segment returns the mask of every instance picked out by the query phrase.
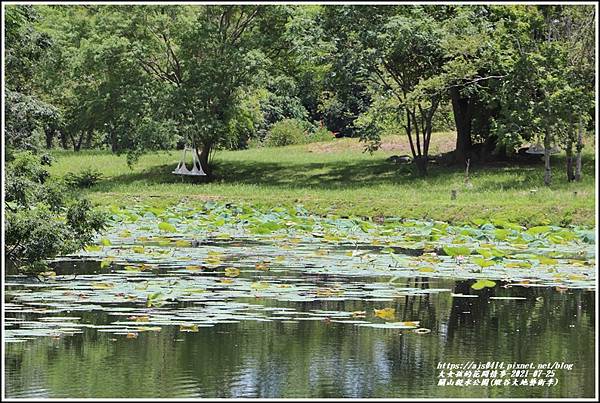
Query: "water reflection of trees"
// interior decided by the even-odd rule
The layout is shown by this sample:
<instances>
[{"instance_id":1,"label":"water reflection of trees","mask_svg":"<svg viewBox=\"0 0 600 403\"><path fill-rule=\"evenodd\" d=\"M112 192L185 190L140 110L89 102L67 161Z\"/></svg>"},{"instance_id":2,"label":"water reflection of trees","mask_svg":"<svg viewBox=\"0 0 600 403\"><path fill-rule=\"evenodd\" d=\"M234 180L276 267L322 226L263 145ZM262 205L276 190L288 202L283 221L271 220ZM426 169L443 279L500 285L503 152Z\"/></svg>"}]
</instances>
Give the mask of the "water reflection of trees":
<instances>
[{"instance_id":1,"label":"water reflection of trees","mask_svg":"<svg viewBox=\"0 0 600 403\"><path fill-rule=\"evenodd\" d=\"M459 396L472 397L493 396L545 396L542 388L484 390L479 388L441 389L436 386L436 362L463 362L467 360L536 362L557 361L573 362L579 371L555 387L554 392L566 396L592 395L594 382L594 292L571 290L562 294L551 288L497 287L478 292L479 298L453 298L447 293L402 296L389 303L369 301L333 301L304 304L300 310L312 309L360 311L383 306L394 306L399 320L419 320L422 326L432 329L431 334L419 335L405 331L362 328L352 325L321 321L301 321L297 323L244 321L237 324L224 324L211 328L201 328L198 333L180 333L174 328L163 328L160 332L141 334L138 339L129 340L90 330L83 335L60 340L40 339L7 349L8 389L48 390L55 396L118 396L157 397L190 396L209 397L268 396L309 397L362 397L385 396L406 397ZM471 293L471 281L428 280L424 278L410 278L402 286L418 288L450 288L456 293ZM490 295L527 297L525 301L489 300ZM88 313L84 320L91 321L97 313ZM97 317L101 323L109 318Z\"/></svg>"},{"instance_id":2,"label":"water reflection of trees","mask_svg":"<svg viewBox=\"0 0 600 403\"><path fill-rule=\"evenodd\" d=\"M517 286L506 288L498 287L478 291L481 301L474 298L455 298L448 319L446 339L446 355L458 358L465 357L474 357L482 361L530 362L539 363L561 361L573 363L580 368L579 376L570 376L568 382L562 382L556 387L562 394L574 396L584 390L591 396L593 383L594 325L594 293L582 290L570 290L562 292L546 287L528 287ZM455 289L456 293L470 293L471 281L457 281ZM527 300L494 300L488 298L495 295L501 296L525 297ZM541 397L547 395L532 389ZM582 371L584 365L589 371Z\"/></svg>"}]
</instances>

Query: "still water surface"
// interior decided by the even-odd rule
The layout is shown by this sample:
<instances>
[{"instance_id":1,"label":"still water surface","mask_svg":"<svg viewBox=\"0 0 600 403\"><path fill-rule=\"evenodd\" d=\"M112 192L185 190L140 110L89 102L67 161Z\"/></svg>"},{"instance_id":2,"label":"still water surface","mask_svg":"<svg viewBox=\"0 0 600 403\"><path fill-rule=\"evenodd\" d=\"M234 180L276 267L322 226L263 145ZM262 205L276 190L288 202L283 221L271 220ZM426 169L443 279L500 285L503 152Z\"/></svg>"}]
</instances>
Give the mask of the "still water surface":
<instances>
[{"instance_id":1,"label":"still water surface","mask_svg":"<svg viewBox=\"0 0 600 403\"><path fill-rule=\"evenodd\" d=\"M404 320L419 320L421 327L431 329L431 333L419 334L405 330L362 327L322 320L260 322L248 320L200 328L198 332L182 332L178 326L165 326L158 332L140 332L135 340L86 328L83 333L58 338L40 337L18 343L6 343L6 397L64 398L107 397L205 398L264 397L390 397L594 397L594 304L595 292L583 289L562 290L546 287L503 287L500 281L495 288L478 292L479 298L456 298L447 292L399 297L385 304L369 300L295 302L277 303L300 312L318 309L337 311L366 311L384 306L393 307ZM463 363L468 361L480 362L531 363L563 362L574 364L571 371L556 371L557 386L534 386L457 387L438 386L438 363ZM455 293L469 294L471 282L443 279L410 278L401 280L406 286L420 288L450 288ZM104 324L112 322L105 310L76 313L84 323ZM521 296L524 300L488 299L491 296ZM9 313L9 318L33 318L31 313ZM270 302L246 299L253 304Z\"/></svg>"}]
</instances>

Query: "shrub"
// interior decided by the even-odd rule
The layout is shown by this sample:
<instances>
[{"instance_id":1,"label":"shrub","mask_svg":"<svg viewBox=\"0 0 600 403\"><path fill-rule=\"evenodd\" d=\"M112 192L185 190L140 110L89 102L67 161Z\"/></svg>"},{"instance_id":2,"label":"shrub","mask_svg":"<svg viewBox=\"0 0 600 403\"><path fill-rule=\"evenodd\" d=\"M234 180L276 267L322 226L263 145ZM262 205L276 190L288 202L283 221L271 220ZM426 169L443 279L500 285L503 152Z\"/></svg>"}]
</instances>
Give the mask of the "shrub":
<instances>
[{"instance_id":1,"label":"shrub","mask_svg":"<svg viewBox=\"0 0 600 403\"><path fill-rule=\"evenodd\" d=\"M21 271L35 273L43 271L46 267L45 259L77 251L93 241L95 234L102 230L105 224L105 216L93 209L89 201L85 199L75 199L59 181L53 180L41 163L40 158L30 153L22 153L6 165L5 204L5 257L7 261Z\"/></svg>"},{"instance_id":2,"label":"shrub","mask_svg":"<svg viewBox=\"0 0 600 403\"><path fill-rule=\"evenodd\" d=\"M309 141L312 142L318 142L327 141L331 140L335 138L334 133L329 130L326 127L322 126L324 127L320 127L313 132L309 137Z\"/></svg>"},{"instance_id":3,"label":"shrub","mask_svg":"<svg viewBox=\"0 0 600 403\"><path fill-rule=\"evenodd\" d=\"M78 188L88 188L94 185L100 181L103 175L97 170L91 168L87 168L79 173L69 173L64 176L65 183L71 187Z\"/></svg>"},{"instance_id":4,"label":"shrub","mask_svg":"<svg viewBox=\"0 0 600 403\"><path fill-rule=\"evenodd\" d=\"M295 119L285 119L273 124L269 130L264 142L266 146L273 147L307 143L308 138L306 124L305 122Z\"/></svg>"},{"instance_id":5,"label":"shrub","mask_svg":"<svg viewBox=\"0 0 600 403\"><path fill-rule=\"evenodd\" d=\"M253 149L263 147L263 143L262 142L259 138L253 137L254 138L250 138L247 142L247 148L249 149Z\"/></svg>"}]
</instances>

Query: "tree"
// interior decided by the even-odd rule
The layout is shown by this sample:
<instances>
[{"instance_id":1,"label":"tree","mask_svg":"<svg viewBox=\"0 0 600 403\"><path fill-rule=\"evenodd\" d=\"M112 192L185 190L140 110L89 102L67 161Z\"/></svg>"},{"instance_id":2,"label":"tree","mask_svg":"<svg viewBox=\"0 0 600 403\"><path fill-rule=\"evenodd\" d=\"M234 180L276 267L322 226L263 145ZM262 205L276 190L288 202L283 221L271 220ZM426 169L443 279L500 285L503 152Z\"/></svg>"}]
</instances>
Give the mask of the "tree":
<instances>
[{"instance_id":1,"label":"tree","mask_svg":"<svg viewBox=\"0 0 600 403\"><path fill-rule=\"evenodd\" d=\"M59 120L58 109L38 96L34 78L37 73L39 64L47 54L52 46L52 40L42 32L34 29L33 24L40 16L32 6L22 6L10 5L5 8L6 33L5 54L6 81L5 94L6 103L5 132L6 145L8 149L22 149L37 150L42 145L41 135L46 127Z\"/></svg>"},{"instance_id":2,"label":"tree","mask_svg":"<svg viewBox=\"0 0 600 403\"><path fill-rule=\"evenodd\" d=\"M555 41L560 41L564 50L564 68L563 72L566 82L561 94L564 107L562 115L567 123L567 128L565 134L562 138L562 143L567 156L566 163L566 174L569 181L581 179L581 152L583 148L582 133L589 122L593 120L595 68L595 34L594 30L595 10L593 6L584 5L576 7L556 6L548 10L550 18L552 18L553 36ZM574 144L576 149L576 156L573 158L573 148Z\"/></svg>"},{"instance_id":3,"label":"tree","mask_svg":"<svg viewBox=\"0 0 600 403\"><path fill-rule=\"evenodd\" d=\"M49 160L21 150L39 151L41 141L41 134L46 128L56 126L60 120L60 111L44 99L38 79L43 64L49 54L55 50L50 36L33 25L40 16L32 6L7 6L6 11L6 118L5 133L8 162L5 167L5 195L4 199L5 223L4 243L6 260L21 270L36 273L46 268L45 260L60 254L72 253L91 242L96 234L104 225L104 216L93 209L89 201L75 199L58 180L53 180L44 166Z\"/></svg>"},{"instance_id":4,"label":"tree","mask_svg":"<svg viewBox=\"0 0 600 403\"><path fill-rule=\"evenodd\" d=\"M513 148L525 141L543 141L545 169L544 183L549 186L551 182L550 150L553 145L560 145L567 150L567 179L572 180L576 177L572 172L572 145L577 140L576 127L593 102L589 94L593 93L590 83L589 64L583 69L571 61L573 56L571 49L573 44L561 39L561 22L564 10L559 7L541 6L531 14L531 33L518 42L519 52L508 76L503 82L499 95L501 102L501 112L494 123L494 130L505 144Z\"/></svg>"},{"instance_id":5,"label":"tree","mask_svg":"<svg viewBox=\"0 0 600 403\"><path fill-rule=\"evenodd\" d=\"M550 149L555 140L554 136L556 132L562 130L561 120L557 113L561 109L559 92L561 83L560 79L556 74L556 66L549 65L555 60L553 54L558 49L545 47L541 52L532 52L524 53L516 64L510 78L504 82L502 97L502 111L495 123L494 128L501 138L504 144L513 149L518 146L524 141L531 141L536 139L543 142L545 168L544 183L549 186L551 180Z\"/></svg>"},{"instance_id":6,"label":"tree","mask_svg":"<svg viewBox=\"0 0 600 403\"><path fill-rule=\"evenodd\" d=\"M404 126L418 174L426 175L433 117L445 94L446 78L444 71L446 59L442 43L444 30L434 9L420 6L369 7L357 6L338 8L336 20L355 31L346 36L359 44L351 49L362 71L356 78L368 84L373 94L389 98L392 102L391 107L396 109L396 117ZM374 146L368 148L372 150L377 147L379 140L379 132L374 128L375 122L371 121L364 126L362 138Z\"/></svg>"},{"instance_id":7,"label":"tree","mask_svg":"<svg viewBox=\"0 0 600 403\"><path fill-rule=\"evenodd\" d=\"M94 139L101 144L106 144L114 153L128 152L128 162L133 162L142 150L173 148L178 138L173 135L175 125L168 118L166 108L168 104L164 83L150 78L140 66L136 57L139 47L135 30L125 9L118 6L47 6L39 8L44 20L38 25L54 40L55 49L46 59L37 79L47 95L62 111L63 121L60 129L69 137L75 151L91 146Z\"/></svg>"},{"instance_id":8,"label":"tree","mask_svg":"<svg viewBox=\"0 0 600 403\"><path fill-rule=\"evenodd\" d=\"M368 111L372 101L372 94L368 87L369 79L369 74L365 68L364 48L357 30L357 24L370 24L369 18L361 18L361 14L366 12L366 9L346 7L327 7L322 8L320 20L320 31L316 29L311 30L319 33L317 37L324 51L321 64L325 66L323 78L323 89L320 99L319 109L322 114L322 119L328 128L345 136L361 136L367 138L362 123L357 125L357 120L360 116Z\"/></svg>"},{"instance_id":9,"label":"tree","mask_svg":"<svg viewBox=\"0 0 600 403\"><path fill-rule=\"evenodd\" d=\"M48 148L58 135L64 148L70 143L75 150L88 147L108 147L115 153L127 153L130 164L143 152L189 145L195 149L204 168L211 175L211 157L218 148L243 148L250 138L263 136L272 124L283 119L301 119L311 128L321 124L344 135L359 135L368 151L377 149L382 131L404 130L419 174L426 174L431 134L439 120L440 107L452 107L457 134L454 161L463 163L483 149L485 158L541 136L537 118L557 119L560 110L560 122L547 122L555 132L552 139L568 152L568 178L576 177L583 145L577 136L592 119L591 95L594 88L593 6L458 6L454 5L364 6L283 6L227 5L223 6L121 5L49 6L11 6L7 8L7 145L19 149L40 147L44 138ZM527 68L542 68L552 72L552 80Z\"/></svg>"},{"instance_id":10,"label":"tree","mask_svg":"<svg viewBox=\"0 0 600 403\"><path fill-rule=\"evenodd\" d=\"M54 180L41 162L48 161L30 153L21 153L6 165L5 200L5 226L4 239L6 260L22 272L37 273L46 269L46 260L56 256L75 252L92 242L96 234L104 228L105 222L104 215L93 209L90 202L85 199L76 199L59 180Z\"/></svg>"},{"instance_id":11,"label":"tree","mask_svg":"<svg viewBox=\"0 0 600 403\"><path fill-rule=\"evenodd\" d=\"M451 101L457 135L455 149L453 153L454 161L462 164L477 157L473 147L477 140L486 144L483 152L488 154L493 151L496 145L495 139L489 133L491 118L499 111L494 95L494 90L500 80L506 76L507 66L510 62L510 49L501 50L503 46L502 36L503 22L490 6L446 6L447 18L444 22L445 32L443 43L448 61L445 70L448 77L448 95Z\"/></svg>"},{"instance_id":12,"label":"tree","mask_svg":"<svg viewBox=\"0 0 600 403\"><path fill-rule=\"evenodd\" d=\"M287 19L284 7L240 6L148 7L144 6L143 12L144 16L136 22L144 24L140 46L137 56L139 63L146 72L154 77L170 84L175 114L182 134L196 151L200 162L210 178L212 174L210 159L214 150L230 142L231 124L239 110L240 98L251 84L261 79L261 74L269 61L269 51L275 52L279 33Z\"/></svg>"}]
</instances>

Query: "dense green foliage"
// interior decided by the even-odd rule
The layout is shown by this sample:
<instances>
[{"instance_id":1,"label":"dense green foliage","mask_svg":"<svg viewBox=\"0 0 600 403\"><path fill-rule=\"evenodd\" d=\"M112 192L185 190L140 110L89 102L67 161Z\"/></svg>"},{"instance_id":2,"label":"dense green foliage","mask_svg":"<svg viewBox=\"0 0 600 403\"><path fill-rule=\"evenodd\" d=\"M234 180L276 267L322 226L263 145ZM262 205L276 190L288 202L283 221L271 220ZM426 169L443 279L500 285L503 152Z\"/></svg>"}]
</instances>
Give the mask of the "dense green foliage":
<instances>
[{"instance_id":1,"label":"dense green foliage","mask_svg":"<svg viewBox=\"0 0 600 403\"><path fill-rule=\"evenodd\" d=\"M432 132L454 126L458 133L455 152L450 159L461 164L468 159L480 162L509 156L525 143L542 141L563 148L574 162L573 150L582 151L577 134L593 126L594 60L593 6L442 5L350 6L292 5L255 5L207 6L153 5L7 6L7 145L18 149L37 149L44 141L50 149L58 139L64 148L109 148L115 153L126 153L131 164L144 152L187 146L197 148L202 164L211 175L211 159L216 149L236 149L265 140L273 125L290 118L299 121L312 132L321 126L345 136L360 136L369 152L378 149L382 134L405 132L418 173L426 174ZM297 141L292 139L278 142L285 145Z\"/></svg>"},{"instance_id":2,"label":"dense green foliage","mask_svg":"<svg viewBox=\"0 0 600 403\"><path fill-rule=\"evenodd\" d=\"M121 2L22 4L3 6L5 50L3 249L6 266L3 314L8 397L298 397L588 397L594 395L595 358L589 345L595 334L596 236L596 7L590 4L427 4L179 3ZM531 363L532 377L497 379L455 374L438 364L458 360L474 363ZM553 164L566 166L564 177L553 174Z\"/></svg>"},{"instance_id":3,"label":"dense green foliage","mask_svg":"<svg viewBox=\"0 0 600 403\"><path fill-rule=\"evenodd\" d=\"M265 139L266 146L283 146L295 144L303 144L307 138L306 128L302 124L302 122L295 119L284 119L272 125Z\"/></svg>"},{"instance_id":4,"label":"dense green foliage","mask_svg":"<svg viewBox=\"0 0 600 403\"><path fill-rule=\"evenodd\" d=\"M30 153L21 153L6 165L5 180L5 230L4 234L5 248L4 252L7 261L21 269L30 272L41 272L45 267L45 259L77 251L93 241L96 233L103 229L105 221L103 214L93 209L88 199L74 199L63 182L51 177L46 166L42 164L47 162L46 158L41 159Z\"/></svg>"},{"instance_id":5,"label":"dense green foliage","mask_svg":"<svg viewBox=\"0 0 600 403\"><path fill-rule=\"evenodd\" d=\"M102 179L102 174L98 170L87 168L80 172L76 173L70 172L64 175L64 179L65 183L72 187L77 188L88 188L98 183Z\"/></svg>"},{"instance_id":6,"label":"dense green foliage","mask_svg":"<svg viewBox=\"0 0 600 403\"><path fill-rule=\"evenodd\" d=\"M58 112L56 107L42 99L34 84L34 78L38 72L37 66L47 54L52 44L50 37L34 29L33 25L39 16L32 6L7 7L5 18L5 30L6 34L5 57L6 80L5 95L6 108L5 117L5 136L7 149L13 148L35 150L39 148L41 144L40 132L49 126L55 124L58 118Z\"/></svg>"},{"instance_id":7,"label":"dense green foliage","mask_svg":"<svg viewBox=\"0 0 600 403\"><path fill-rule=\"evenodd\" d=\"M7 165L7 208L9 259L38 266L40 260L84 246L102 224L87 202L72 203L62 186L72 189L102 188L100 173L89 170L47 180L47 172L27 150L38 154L42 148L107 149L116 154L126 154L130 168L144 153L193 147L209 181L223 178L225 160L213 159L216 150L234 150L257 146L286 146L346 136L358 137L371 154L380 148L385 136L402 134L412 158L411 178L441 171L430 166L433 131L457 129L455 149L438 156L437 163L485 165L488 161L517 159L519 147L540 143L545 161L543 180L550 187L552 178L550 149L564 149L567 181L582 181L583 138L594 124L595 8L589 5L402 5L387 6L314 5L95 5L10 5L5 8L6 51L5 128L7 155L18 157ZM324 174L314 178L320 186L336 184ZM252 178L260 167L240 174ZM162 164L161 173L167 174L172 168ZM48 244L34 246L40 238ZM278 177L263 175L276 183ZM364 179L377 183L376 176Z\"/></svg>"}]
</instances>

